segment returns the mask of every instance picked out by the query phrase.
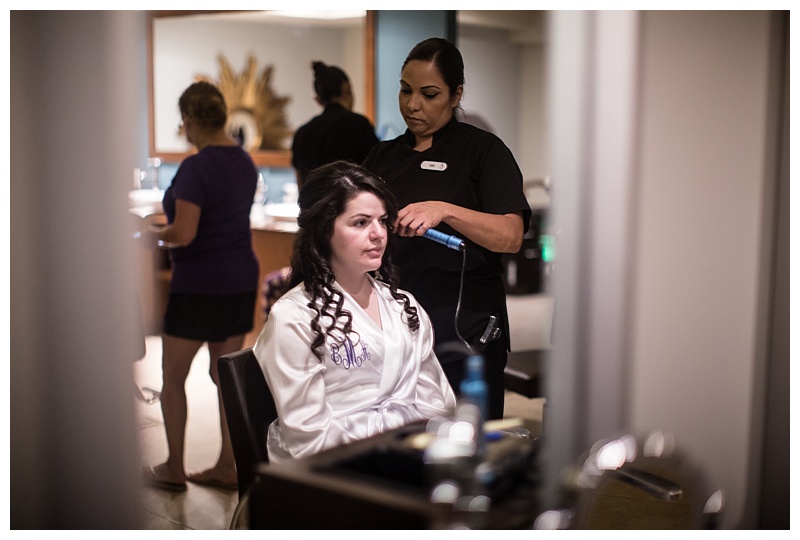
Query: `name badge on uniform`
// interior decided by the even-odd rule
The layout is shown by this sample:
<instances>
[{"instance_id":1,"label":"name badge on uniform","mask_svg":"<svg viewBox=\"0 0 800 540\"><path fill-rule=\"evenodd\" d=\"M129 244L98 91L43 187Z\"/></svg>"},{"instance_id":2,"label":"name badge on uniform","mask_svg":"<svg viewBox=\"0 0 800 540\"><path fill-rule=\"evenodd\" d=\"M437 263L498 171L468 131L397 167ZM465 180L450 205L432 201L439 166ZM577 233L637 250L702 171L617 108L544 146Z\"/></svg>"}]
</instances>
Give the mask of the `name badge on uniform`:
<instances>
[{"instance_id":1,"label":"name badge on uniform","mask_svg":"<svg viewBox=\"0 0 800 540\"><path fill-rule=\"evenodd\" d=\"M443 171L447 168L447 164L443 162L433 161L423 161L421 164L421 169L426 170L439 171Z\"/></svg>"}]
</instances>

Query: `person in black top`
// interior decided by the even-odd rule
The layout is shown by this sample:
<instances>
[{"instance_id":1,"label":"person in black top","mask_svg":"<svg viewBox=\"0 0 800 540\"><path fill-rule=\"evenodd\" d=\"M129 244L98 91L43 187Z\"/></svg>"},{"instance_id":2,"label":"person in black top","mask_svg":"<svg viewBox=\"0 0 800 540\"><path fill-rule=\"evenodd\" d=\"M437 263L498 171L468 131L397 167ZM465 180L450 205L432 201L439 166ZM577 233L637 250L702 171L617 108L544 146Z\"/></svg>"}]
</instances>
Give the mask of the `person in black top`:
<instances>
[{"instance_id":1,"label":"person in black top","mask_svg":"<svg viewBox=\"0 0 800 540\"><path fill-rule=\"evenodd\" d=\"M401 71L399 102L400 110L408 129L396 139L375 145L362 165L384 178L401 206L394 228L400 237L394 259L400 270L400 286L414 295L430 315L435 331L437 354L453 389L458 392L464 373L464 354L440 348L444 344L463 340L484 356L489 418L502 418L504 409L504 370L510 345L506 297L502 279L503 271L502 254L518 252L530 221L531 211L522 189L522 174L510 150L496 135L459 121L453 113L460 103L464 87L463 59L455 46L442 38L431 38L416 45L407 56ZM449 249L421 237L430 227L465 240L465 254ZM489 335L486 343L480 343L493 315L501 332ZM461 283L462 264L464 268L463 293Z\"/></svg>"},{"instance_id":2,"label":"person in black top","mask_svg":"<svg viewBox=\"0 0 800 540\"><path fill-rule=\"evenodd\" d=\"M332 162L342 160L360 164L378 139L373 126L367 118L352 111L354 99L349 79L343 70L334 66L329 66L319 61L313 61L315 99L324 108L323 112L299 128L295 134L292 146L292 164L296 171L298 188L302 188L303 183L310 172L316 168Z\"/></svg>"}]
</instances>

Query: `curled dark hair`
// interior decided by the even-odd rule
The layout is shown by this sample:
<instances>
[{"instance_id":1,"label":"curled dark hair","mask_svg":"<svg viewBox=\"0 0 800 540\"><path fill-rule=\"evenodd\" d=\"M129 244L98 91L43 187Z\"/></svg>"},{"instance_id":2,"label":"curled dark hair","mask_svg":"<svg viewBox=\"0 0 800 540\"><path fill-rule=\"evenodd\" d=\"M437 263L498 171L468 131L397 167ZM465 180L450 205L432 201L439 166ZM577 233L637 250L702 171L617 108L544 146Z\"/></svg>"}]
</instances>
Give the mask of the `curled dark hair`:
<instances>
[{"instance_id":1,"label":"curled dark hair","mask_svg":"<svg viewBox=\"0 0 800 540\"><path fill-rule=\"evenodd\" d=\"M464 85L464 65L462 55L455 45L443 38L434 37L426 39L414 46L405 59L401 71L409 61L416 60L428 62L432 61L453 95L457 92L459 86Z\"/></svg>"},{"instance_id":2,"label":"curled dark hair","mask_svg":"<svg viewBox=\"0 0 800 540\"><path fill-rule=\"evenodd\" d=\"M332 100L341 96L343 83L349 82L348 76L341 68L334 66L329 66L320 61L311 62L314 73L314 89L317 96L323 105L331 104Z\"/></svg>"},{"instance_id":3,"label":"curled dark hair","mask_svg":"<svg viewBox=\"0 0 800 540\"><path fill-rule=\"evenodd\" d=\"M342 161L338 161L312 170L299 194L298 232L294 244L289 289L302 282L305 290L312 296L308 306L316 313L310 324L316 336L311 347L315 355L321 359L326 336L336 332L349 333L352 327L352 314L343 307L344 296L333 288L334 275L330 264L331 254L331 241L335 219L343 213L349 201L361 193L368 192L378 197L385 205L388 223L394 223L397 216L397 205L393 195L383 181L376 175L357 165ZM416 308L411 305L408 296L397 291L397 271L391 260L391 253L396 240L394 234L388 234L386 250L380 267L374 276L388 285L392 296L403 307L409 328L415 332L419 327L419 319ZM323 334L320 320L325 317L332 321Z\"/></svg>"},{"instance_id":4,"label":"curled dark hair","mask_svg":"<svg viewBox=\"0 0 800 540\"><path fill-rule=\"evenodd\" d=\"M179 99L179 109L182 115L192 119L203 130L224 128L227 120L227 107L223 95L216 86L205 81L199 81L189 86L182 94Z\"/></svg>"}]
</instances>

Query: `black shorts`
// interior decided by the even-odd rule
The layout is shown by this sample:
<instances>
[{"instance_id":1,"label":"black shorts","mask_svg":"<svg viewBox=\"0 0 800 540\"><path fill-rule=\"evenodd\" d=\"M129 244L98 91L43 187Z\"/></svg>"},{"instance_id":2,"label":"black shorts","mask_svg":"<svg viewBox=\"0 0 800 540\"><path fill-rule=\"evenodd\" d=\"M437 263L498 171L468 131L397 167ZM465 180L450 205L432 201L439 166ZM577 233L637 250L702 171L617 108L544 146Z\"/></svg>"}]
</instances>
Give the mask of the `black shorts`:
<instances>
[{"instance_id":1,"label":"black shorts","mask_svg":"<svg viewBox=\"0 0 800 540\"><path fill-rule=\"evenodd\" d=\"M230 295L181 294L170 293L164 318L163 329L164 334L192 340L208 342L221 342L232 336L244 335L254 328L254 314L256 299L256 291L249 293Z\"/></svg>"}]
</instances>

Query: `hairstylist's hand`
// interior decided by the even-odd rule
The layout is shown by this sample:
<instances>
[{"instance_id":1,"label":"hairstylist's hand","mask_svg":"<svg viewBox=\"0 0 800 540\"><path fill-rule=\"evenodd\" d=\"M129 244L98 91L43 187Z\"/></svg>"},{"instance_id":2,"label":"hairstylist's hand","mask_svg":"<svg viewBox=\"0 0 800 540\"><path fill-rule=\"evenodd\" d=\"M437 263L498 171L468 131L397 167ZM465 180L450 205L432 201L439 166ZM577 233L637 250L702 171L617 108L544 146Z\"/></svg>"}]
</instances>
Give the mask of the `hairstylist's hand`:
<instances>
[{"instance_id":1,"label":"hairstylist's hand","mask_svg":"<svg viewBox=\"0 0 800 540\"><path fill-rule=\"evenodd\" d=\"M424 235L429 228L435 228L445 218L446 204L440 201L422 201L424 202L413 203L406 206L399 211L394 227L398 235L407 237Z\"/></svg>"}]
</instances>

